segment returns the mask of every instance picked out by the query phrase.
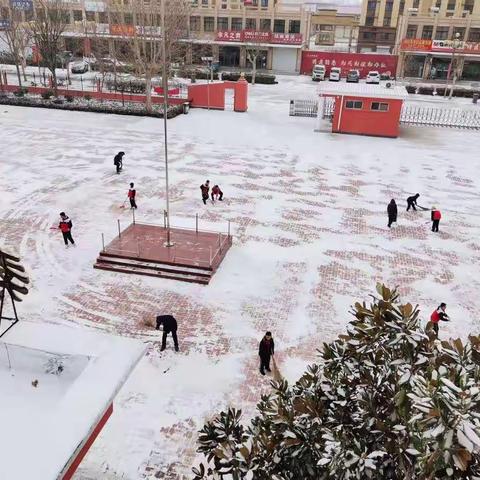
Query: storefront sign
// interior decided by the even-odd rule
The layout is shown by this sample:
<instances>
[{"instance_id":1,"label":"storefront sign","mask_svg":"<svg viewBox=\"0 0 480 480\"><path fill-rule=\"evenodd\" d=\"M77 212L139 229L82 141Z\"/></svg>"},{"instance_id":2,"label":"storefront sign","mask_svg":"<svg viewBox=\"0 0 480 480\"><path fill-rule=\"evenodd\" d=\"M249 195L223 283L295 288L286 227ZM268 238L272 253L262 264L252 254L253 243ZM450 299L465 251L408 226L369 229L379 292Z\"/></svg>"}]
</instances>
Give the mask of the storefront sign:
<instances>
[{"instance_id":1,"label":"storefront sign","mask_svg":"<svg viewBox=\"0 0 480 480\"><path fill-rule=\"evenodd\" d=\"M216 40L226 41L231 42L242 42L243 40L243 31L238 31L225 30L221 31L217 31L216 36Z\"/></svg>"},{"instance_id":2,"label":"storefront sign","mask_svg":"<svg viewBox=\"0 0 480 480\"><path fill-rule=\"evenodd\" d=\"M403 39L401 45L401 50L420 51L431 51L432 45L432 40L416 39Z\"/></svg>"},{"instance_id":3,"label":"storefront sign","mask_svg":"<svg viewBox=\"0 0 480 480\"><path fill-rule=\"evenodd\" d=\"M328 76L331 67L340 67L342 70L342 75L346 75L347 71L351 69L359 70L361 77L365 77L371 70L379 71L380 74L388 74L392 76L396 76L397 59L397 55L377 54L345 53L310 51L302 51L301 74L311 74L314 65L319 64L325 65Z\"/></svg>"},{"instance_id":4,"label":"storefront sign","mask_svg":"<svg viewBox=\"0 0 480 480\"><path fill-rule=\"evenodd\" d=\"M262 31L248 30L244 30L243 33L243 38L245 42L253 42L270 43L272 34L270 31Z\"/></svg>"},{"instance_id":5,"label":"storefront sign","mask_svg":"<svg viewBox=\"0 0 480 480\"><path fill-rule=\"evenodd\" d=\"M271 43L280 44L301 45L303 41L303 36L299 33L273 33Z\"/></svg>"},{"instance_id":6,"label":"storefront sign","mask_svg":"<svg viewBox=\"0 0 480 480\"><path fill-rule=\"evenodd\" d=\"M110 25L110 33L111 35L122 36L134 36L136 32L135 26L131 25L119 24L114 24Z\"/></svg>"},{"instance_id":7,"label":"storefront sign","mask_svg":"<svg viewBox=\"0 0 480 480\"><path fill-rule=\"evenodd\" d=\"M238 31L224 30L216 32L216 41L241 42L253 42L279 44L302 45L303 39L302 34L296 33L294 34L274 33L267 31L245 30Z\"/></svg>"},{"instance_id":8,"label":"storefront sign","mask_svg":"<svg viewBox=\"0 0 480 480\"><path fill-rule=\"evenodd\" d=\"M454 45L456 46L455 51L459 53L472 54L476 55L476 54L480 55L480 43L474 42L469 42L446 40L435 40L409 39L403 39L401 45L401 50L409 51L453 53Z\"/></svg>"},{"instance_id":9,"label":"storefront sign","mask_svg":"<svg viewBox=\"0 0 480 480\"><path fill-rule=\"evenodd\" d=\"M28 11L33 9L33 0L10 0L10 4L12 9L15 9L24 11Z\"/></svg>"}]
</instances>

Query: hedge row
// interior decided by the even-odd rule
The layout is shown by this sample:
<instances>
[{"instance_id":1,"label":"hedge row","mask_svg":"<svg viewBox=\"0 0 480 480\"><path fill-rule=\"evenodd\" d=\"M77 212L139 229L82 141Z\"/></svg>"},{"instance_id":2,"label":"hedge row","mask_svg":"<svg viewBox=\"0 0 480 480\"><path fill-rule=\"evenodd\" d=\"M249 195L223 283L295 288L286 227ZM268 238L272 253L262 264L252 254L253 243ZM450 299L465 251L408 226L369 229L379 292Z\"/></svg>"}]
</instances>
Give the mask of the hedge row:
<instances>
[{"instance_id":1,"label":"hedge row","mask_svg":"<svg viewBox=\"0 0 480 480\"><path fill-rule=\"evenodd\" d=\"M83 100L77 101L71 97L67 96L64 101L62 98L50 100L49 95L43 95L42 98L34 97L26 97L22 95L9 95L0 93L0 104L7 105L43 108L97 113L127 115L138 116L146 116L150 117L163 118L163 113L160 109L150 113L145 110L143 104L131 104L124 106L116 102L105 102L101 103L94 100L90 101L87 94ZM167 118L169 119L173 118L183 113L183 105L173 105L168 107Z\"/></svg>"},{"instance_id":2,"label":"hedge row","mask_svg":"<svg viewBox=\"0 0 480 480\"><path fill-rule=\"evenodd\" d=\"M198 79L207 80L212 78L210 72L204 69L197 69L193 68L185 68L178 71L177 76L184 78ZM241 75L241 72L213 72L213 79L218 80L221 75L222 80L233 81L238 81ZM257 73L255 82L259 84L277 84L275 75L261 72L263 73ZM249 84L252 82L252 72L248 72L243 75Z\"/></svg>"},{"instance_id":3,"label":"hedge row","mask_svg":"<svg viewBox=\"0 0 480 480\"><path fill-rule=\"evenodd\" d=\"M433 95L435 90L438 96L443 96L445 93L445 87L435 87L437 88L429 87L417 87L409 85L406 88L409 94L415 94L417 93L421 95ZM480 89L472 90L468 90L461 88L454 88L453 93L453 97L459 97L472 98L474 94L480 94ZM450 92L450 88L447 88L447 96Z\"/></svg>"}]
</instances>

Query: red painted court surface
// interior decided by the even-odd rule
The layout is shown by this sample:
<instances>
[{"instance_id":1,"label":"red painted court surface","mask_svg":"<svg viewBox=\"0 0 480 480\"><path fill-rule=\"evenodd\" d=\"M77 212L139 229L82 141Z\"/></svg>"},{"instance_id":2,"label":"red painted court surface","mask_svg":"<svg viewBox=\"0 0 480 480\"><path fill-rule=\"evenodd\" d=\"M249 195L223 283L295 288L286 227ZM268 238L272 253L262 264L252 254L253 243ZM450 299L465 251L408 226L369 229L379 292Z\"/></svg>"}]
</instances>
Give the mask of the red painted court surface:
<instances>
[{"instance_id":1,"label":"red painted court surface","mask_svg":"<svg viewBox=\"0 0 480 480\"><path fill-rule=\"evenodd\" d=\"M167 239L167 230L164 226L136 223L130 225L105 247L97 260L95 268L123 273L131 273L205 284L209 283L211 277L221 263L232 243L232 237L226 234L177 228L170 228L170 240L174 245L170 247L165 246Z\"/></svg>"}]
</instances>

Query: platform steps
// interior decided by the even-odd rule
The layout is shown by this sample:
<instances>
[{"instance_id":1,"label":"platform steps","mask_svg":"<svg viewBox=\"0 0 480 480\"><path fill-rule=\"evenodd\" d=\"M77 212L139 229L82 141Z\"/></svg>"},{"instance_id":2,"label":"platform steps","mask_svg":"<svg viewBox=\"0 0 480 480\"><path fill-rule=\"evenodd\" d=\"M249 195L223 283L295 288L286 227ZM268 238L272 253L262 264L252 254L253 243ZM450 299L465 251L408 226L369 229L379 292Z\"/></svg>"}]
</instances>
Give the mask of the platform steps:
<instances>
[{"instance_id":1,"label":"platform steps","mask_svg":"<svg viewBox=\"0 0 480 480\"><path fill-rule=\"evenodd\" d=\"M122 257L110 254L106 254L101 252L93 268L114 272L134 274L194 283L208 285L213 274L213 270L207 267L192 267L184 265L174 265L157 262L151 262L138 259Z\"/></svg>"}]
</instances>

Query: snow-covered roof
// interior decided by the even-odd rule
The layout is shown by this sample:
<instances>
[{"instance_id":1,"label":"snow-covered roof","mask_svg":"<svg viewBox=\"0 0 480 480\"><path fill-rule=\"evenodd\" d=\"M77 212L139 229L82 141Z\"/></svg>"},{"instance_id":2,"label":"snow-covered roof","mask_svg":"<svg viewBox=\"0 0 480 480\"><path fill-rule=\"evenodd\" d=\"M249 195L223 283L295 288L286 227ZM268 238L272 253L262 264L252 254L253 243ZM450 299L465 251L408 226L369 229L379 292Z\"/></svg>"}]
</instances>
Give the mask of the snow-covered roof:
<instances>
[{"instance_id":1,"label":"snow-covered roof","mask_svg":"<svg viewBox=\"0 0 480 480\"><path fill-rule=\"evenodd\" d=\"M0 397L0 450L2 454L0 465L0 479L19 479L54 480L65 472L72 457L78 453L78 449L88 438L145 351L144 344L135 340L112 336L70 327L21 321L3 336L0 343L0 382L2 391Z\"/></svg>"},{"instance_id":2,"label":"snow-covered roof","mask_svg":"<svg viewBox=\"0 0 480 480\"><path fill-rule=\"evenodd\" d=\"M387 88L386 83L374 84L341 82L335 83L327 81L327 82L320 83L318 90L320 95L334 95L351 96L375 98L405 99L408 97L408 93L405 87L391 84L390 88Z\"/></svg>"}]
</instances>

